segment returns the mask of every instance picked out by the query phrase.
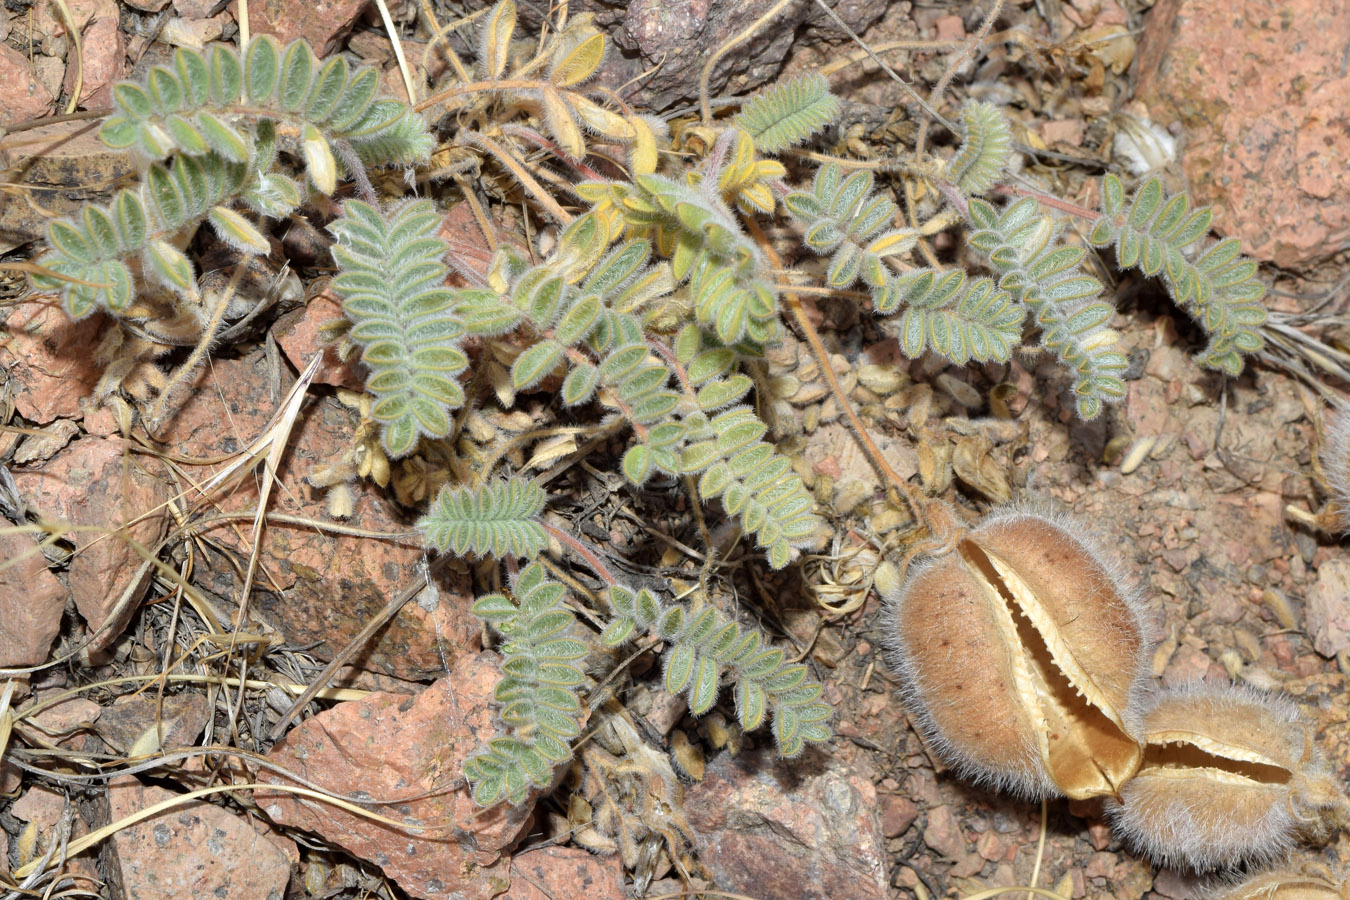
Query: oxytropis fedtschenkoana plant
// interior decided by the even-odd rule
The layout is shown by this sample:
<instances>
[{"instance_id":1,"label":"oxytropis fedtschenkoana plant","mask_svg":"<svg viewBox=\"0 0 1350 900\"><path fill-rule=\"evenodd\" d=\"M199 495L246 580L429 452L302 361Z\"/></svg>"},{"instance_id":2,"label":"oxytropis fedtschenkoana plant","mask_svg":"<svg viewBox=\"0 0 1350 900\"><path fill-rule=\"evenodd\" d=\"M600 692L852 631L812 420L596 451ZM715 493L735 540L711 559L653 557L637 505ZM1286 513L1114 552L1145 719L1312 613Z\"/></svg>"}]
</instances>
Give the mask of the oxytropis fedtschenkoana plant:
<instances>
[{"instance_id":1,"label":"oxytropis fedtschenkoana plant","mask_svg":"<svg viewBox=\"0 0 1350 900\"><path fill-rule=\"evenodd\" d=\"M374 203L365 167L422 164L434 144L423 120L405 104L376 98L377 74L258 37L243 50L182 51L139 84L119 84L101 137L146 162L140 183L78 217L53 222L42 285L59 291L71 316L128 313L142 283L165 285L193 309L200 301L185 242L203 221L242 252L268 253L264 221L300 210L309 188L330 195L344 175L361 185L366 200L348 200L331 228L337 270L332 282L348 322L341 346L359 350L367 372L368 422L379 435L365 450L384 460L372 473L430 450L455 455L457 423L484 399L466 387L470 340L485 358L510 360L497 402L548 390L564 414L626 442L618 468L635 491L653 481L690 485L692 502L725 513L773 569L787 566L821 526L811 496L756 411L751 364L783 337L784 306L800 311L762 224L782 218L798 227L804 254L825 257L821 289L860 292L878 313L897 316L900 347L911 358L931 351L957 364L1008 361L1029 334L1070 369L1077 411L1090 419L1123 395L1125 360L1100 283L1080 268L1085 250L1063 243L1064 226L1033 196L1000 208L989 200L1013 151L1009 127L996 107L972 102L961 111L961 150L948 163L905 176L927 179L948 204L927 222L907 221L867 168L844 159L821 163L809 183L793 190L780 155L837 119L840 108L821 75L788 80L752 99L729 122L709 124L707 149L691 168L678 169L662 124L585 87L604 55L605 39L583 15L538 42L514 42L515 5L504 0L481 18L476 63L441 95L461 113L453 148L498 165L518 180L525 201L561 226L547 253L501 247L483 279L452 289L436 205L429 200ZM511 559L509 590L481 597L473 608L500 636L504 676L496 692L505 729L465 765L478 802L521 801L571 757L595 654L640 637L661 648L666 689L684 693L695 716L710 711L724 682L732 684L737 718L747 731L770 721L777 746L787 756L829 739L829 709L808 670L711 601L687 603L625 582L591 546L546 522L544 488L501 466L502 452L459 467L470 475L444 487L417 528L438 552ZM1128 198L1120 181L1108 175L1089 239L1162 283L1210 335L1202 363L1232 373L1260 343L1261 286L1234 241L1206 242L1210 216L1149 179ZM1086 795L1123 782L1139 765L1117 695L1090 707L1100 732L1073 752L1107 764L1064 789ZM579 556L602 582L598 635L575 620L567 590L535 560L553 538ZM987 276L917 264L921 240L962 220ZM531 174L517 149L542 147L588 175L562 203ZM965 573L994 604L1013 575L996 567L991 533L966 541ZM1077 764L1041 748L1020 769L1028 791L1045 792ZM304 161L304 184L288 175L281 150ZM580 165L592 152L605 158L609 180ZM1075 723L1087 707L1066 702L1052 712ZM1021 613L1004 603L1001 615L1016 622Z\"/></svg>"}]
</instances>

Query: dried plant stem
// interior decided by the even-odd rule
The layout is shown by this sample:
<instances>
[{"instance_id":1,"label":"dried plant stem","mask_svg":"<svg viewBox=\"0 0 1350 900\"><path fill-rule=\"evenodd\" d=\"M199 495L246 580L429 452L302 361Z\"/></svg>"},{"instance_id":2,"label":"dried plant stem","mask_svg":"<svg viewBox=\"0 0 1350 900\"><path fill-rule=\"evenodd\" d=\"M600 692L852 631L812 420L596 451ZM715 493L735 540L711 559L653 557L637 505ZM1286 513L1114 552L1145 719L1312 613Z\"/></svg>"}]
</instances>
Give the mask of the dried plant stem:
<instances>
[{"instance_id":1,"label":"dried plant stem","mask_svg":"<svg viewBox=\"0 0 1350 900\"><path fill-rule=\"evenodd\" d=\"M239 45L241 52L246 49L251 38L250 20L248 0L237 0L237 6L239 37Z\"/></svg>"},{"instance_id":2,"label":"dried plant stem","mask_svg":"<svg viewBox=\"0 0 1350 900\"><path fill-rule=\"evenodd\" d=\"M748 39L788 5L791 0L779 0L773 6L743 30L721 45L708 59L701 72L699 86L700 108L701 121L705 125L710 125L712 121L709 99L709 85L712 72L717 62L727 53Z\"/></svg>"},{"instance_id":3,"label":"dried plant stem","mask_svg":"<svg viewBox=\"0 0 1350 900\"><path fill-rule=\"evenodd\" d=\"M343 665L365 646L368 641L399 613L405 605L427 587L427 582L411 584L394 597L362 627L361 631L344 646L306 688L268 732L268 738L274 741L280 738L293 718L320 693ZM443 556L432 562L426 571L428 579L453 557Z\"/></svg>"},{"instance_id":4,"label":"dried plant stem","mask_svg":"<svg viewBox=\"0 0 1350 900\"><path fill-rule=\"evenodd\" d=\"M201 338L188 358L166 383L145 421L147 431L152 437L162 424L170 397L190 374L195 371L213 345L231 300L243 275L253 258L252 254L246 254L236 266L231 278L219 299Z\"/></svg>"},{"instance_id":5,"label":"dried plant stem","mask_svg":"<svg viewBox=\"0 0 1350 900\"><path fill-rule=\"evenodd\" d=\"M1061 199L1037 189L1004 183L993 186L993 191L1011 196L1032 197L1045 206L1067 214L1086 219L1093 220L1099 217L1098 212Z\"/></svg>"},{"instance_id":6,"label":"dried plant stem","mask_svg":"<svg viewBox=\"0 0 1350 900\"><path fill-rule=\"evenodd\" d=\"M76 76L72 93L67 105L66 114L74 113L78 105L83 86L83 51L79 26L75 21L65 0L55 0L55 4L59 10L67 28L67 32L70 36L75 57L76 69Z\"/></svg>"},{"instance_id":7,"label":"dried plant stem","mask_svg":"<svg viewBox=\"0 0 1350 900\"><path fill-rule=\"evenodd\" d=\"M469 82L452 86L436 93L415 104L414 109L419 112L439 102L463 95L496 91L529 90L539 90L545 88L556 88L550 82L532 79L499 79L485 81Z\"/></svg>"},{"instance_id":8,"label":"dried plant stem","mask_svg":"<svg viewBox=\"0 0 1350 900\"><path fill-rule=\"evenodd\" d=\"M824 0L815 0L816 5L820 7L851 40L866 52L867 56L883 70L893 80L898 83L923 110L946 127L952 127L949 123L919 95L911 85L903 79L861 39Z\"/></svg>"},{"instance_id":9,"label":"dried plant stem","mask_svg":"<svg viewBox=\"0 0 1350 900\"><path fill-rule=\"evenodd\" d=\"M994 22L1001 11L1004 0L994 1L979 30L966 44L963 50L950 60L943 74L929 95L929 107L936 107L941 97L960 66L987 37ZM927 133L930 121L926 119L921 122L916 139L915 157L916 161L922 161L925 152Z\"/></svg>"},{"instance_id":10,"label":"dried plant stem","mask_svg":"<svg viewBox=\"0 0 1350 900\"><path fill-rule=\"evenodd\" d=\"M385 0L376 0L376 4L390 41L403 79L409 103L417 103L417 97L411 72L403 51L402 44Z\"/></svg>"},{"instance_id":11,"label":"dried plant stem","mask_svg":"<svg viewBox=\"0 0 1350 900\"><path fill-rule=\"evenodd\" d=\"M507 149L481 133L465 134L463 139L468 143L475 144L489 153L510 170L528 192L553 219L561 224L568 224L575 218L563 209L552 196L519 161L514 158Z\"/></svg>"},{"instance_id":12,"label":"dried plant stem","mask_svg":"<svg viewBox=\"0 0 1350 900\"><path fill-rule=\"evenodd\" d=\"M897 493L903 500L914 520L921 523L926 521L923 515L924 501L916 489L890 467L854 410L851 402L840 385L831 365L828 352L806 313L800 298L794 292L788 291L783 294L786 305L800 328L850 429L870 463L890 492ZM753 236L768 258L771 267L782 269L782 261L754 220L747 218L746 223Z\"/></svg>"},{"instance_id":13,"label":"dried plant stem","mask_svg":"<svg viewBox=\"0 0 1350 900\"><path fill-rule=\"evenodd\" d=\"M937 52L956 49L966 43L965 39L959 40L897 40L882 42L821 67L818 71L827 77L848 67L870 59L874 54L898 50L905 50L923 52Z\"/></svg>"}]
</instances>

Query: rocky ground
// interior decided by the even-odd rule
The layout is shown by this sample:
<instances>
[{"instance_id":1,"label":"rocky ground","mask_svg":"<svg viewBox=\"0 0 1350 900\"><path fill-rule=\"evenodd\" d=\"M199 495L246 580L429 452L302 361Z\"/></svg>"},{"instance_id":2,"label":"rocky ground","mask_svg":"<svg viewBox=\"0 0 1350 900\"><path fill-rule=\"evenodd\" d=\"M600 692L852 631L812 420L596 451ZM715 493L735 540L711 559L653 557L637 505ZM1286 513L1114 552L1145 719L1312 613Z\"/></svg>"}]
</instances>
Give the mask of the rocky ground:
<instances>
[{"instance_id":1,"label":"rocky ground","mask_svg":"<svg viewBox=\"0 0 1350 900\"><path fill-rule=\"evenodd\" d=\"M612 727L581 752L589 773L623 757L604 789L589 788L578 771L533 809L477 811L456 782L461 761L491 730L495 658L467 609L484 573L457 562L430 573L417 542L366 538L409 530L411 515L377 488L358 488L348 535L279 524L266 530L249 633L229 636L252 520L228 517L258 502L252 475L166 555L198 589L181 595L129 543L68 534L37 551L29 533L0 534L0 666L23 669L0 693L0 749L20 747L0 767L0 868L13 873L55 847L196 786L254 782L319 786L429 830L410 833L276 789L197 800L127 826L63 867L76 885L108 897L611 897L711 888L765 900L959 897L1035 883L1065 898L1190 900L1196 885L1123 849L1093 804L1026 804L968 786L944 771L910 727L881 648L886 640L872 573L900 544L904 519L887 505L805 346L790 338L769 360L774 412L834 532L785 579L758 581L743 603L812 663L836 709L837 740L789 763L775 759L765 736L733 734L721 712L699 719L637 676ZM840 377L893 467L970 518L1013 498L1049 499L1093 525L1139 585L1160 639L1152 672L1165 685L1207 676L1285 690L1300 702L1341 780L1350 770L1350 559L1342 545L1307 522L1327 499L1314 462L1328 398L1346 387L1307 357L1276 353L1228 381L1193 364L1200 333L1152 284L1116 276L1105 259L1100 275L1113 284L1131 365L1128 398L1092 424L1074 419L1063 372L1036 354L972 372L900 357L893 337L848 299L813 305ZM1063 197L1093 207L1098 173L1155 165L1169 183L1216 207L1216 228L1263 262L1271 308L1338 348L1350 236L1350 83L1345 64L1350 8L1316 1L1008 2L989 43L959 69L952 93L995 100L1013 112L1018 140L1036 151L1023 170ZM166 485L204 480L224 464L188 464L236 452L266 430L275 407L337 308L326 295L305 300L298 280L257 334L212 361L149 453L126 453L117 412L88 402L104 371L92 358L100 331L39 302L14 304L4 319L0 507L14 523L45 517L93 527L137 518L128 531L141 547L157 545L185 512ZM161 58L166 43L195 44L236 34L236 5L195 0L16 0L0 10L0 128L108 103L110 84ZM0 161L11 180L43 188L0 193L0 250L22 259L46 211L73 208L129 169L74 121L0 136ZM668 110L692 97L692 66L738 27L695 3L679 10L707 26L693 34L669 26L660 3L597 8L597 20L634 59L670 61L633 89L632 102ZM288 447L272 507L291 516L325 519L330 498L303 479L351 441L351 368L330 357ZM278 0L252 8L252 27L382 64L390 91L403 91L388 42L362 0ZM727 54L730 96L775 73L828 66L853 49L806 4L796 4L795 23ZM915 136L901 87L864 64L830 76L845 105L847 148L880 156ZM863 1L838 8L872 47L903 39L960 41L980 25L986 5ZM615 474L575 465L554 486L576 494L566 523L618 551L652 539ZM428 586L363 651L324 706L274 744L266 735L294 694L400 590ZM248 693L215 679L215 663L242 643L263 655L248 675L275 688ZM951 59L948 51L887 54L906 81L931 86ZM121 761L165 748L242 747L245 756L184 752L174 768L146 776ZM585 826L606 799L622 809L622 841ZM433 473L403 471L394 488L409 503L423 498ZM523 411L484 417L482 428L519 434L533 419ZM1298 858L1337 866L1349 849L1341 839ZM155 677L181 656L199 683L167 683ZM617 56L605 77L621 85L644 67ZM284 240L298 267L313 250L298 227ZM444 230L482 245L462 207ZM391 10L408 34L424 10L408 2ZM117 762L117 778L85 780L89 762ZM540 470L576 447L534 448ZM79 26L82 66L71 66L70 21ZM672 546L662 565L687 562Z\"/></svg>"}]
</instances>

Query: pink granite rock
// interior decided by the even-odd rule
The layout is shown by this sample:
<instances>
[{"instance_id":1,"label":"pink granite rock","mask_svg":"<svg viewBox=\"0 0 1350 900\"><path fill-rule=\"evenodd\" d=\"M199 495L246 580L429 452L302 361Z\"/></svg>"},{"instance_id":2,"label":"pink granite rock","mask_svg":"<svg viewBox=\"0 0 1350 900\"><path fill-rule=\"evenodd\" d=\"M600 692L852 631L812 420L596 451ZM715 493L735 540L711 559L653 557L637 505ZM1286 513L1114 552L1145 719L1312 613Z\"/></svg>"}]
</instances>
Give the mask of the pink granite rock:
<instances>
[{"instance_id":1,"label":"pink granite rock","mask_svg":"<svg viewBox=\"0 0 1350 900\"><path fill-rule=\"evenodd\" d=\"M274 34L284 45L302 36L321 58L336 50L337 39L346 34L369 0L266 0L250 7L250 22L255 34Z\"/></svg>"},{"instance_id":2,"label":"pink granite rock","mask_svg":"<svg viewBox=\"0 0 1350 900\"><path fill-rule=\"evenodd\" d=\"M112 532L119 531L153 553L171 520L164 506L170 492L153 457L132 454L121 439L83 437L38 467L16 469L14 477L22 498L34 509L51 518L98 529L72 532L68 537L78 549L72 559L67 580L76 605L93 637L89 649L100 649L115 640L136 609L150 574L140 554Z\"/></svg>"},{"instance_id":3,"label":"pink granite rock","mask_svg":"<svg viewBox=\"0 0 1350 900\"><path fill-rule=\"evenodd\" d=\"M253 609L292 643L312 645L311 652L326 660L348 643L390 598L410 585L426 581L420 539L408 536L415 516L400 509L387 491L367 482L354 483L355 509L342 524L392 537L384 540L321 531L301 524L273 523L264 530L258 585L284 591L262 590L252 599ZM234 452L246 447L263 432L276 407L258 400L270 396L267 364L261 351L241 359L216 360L204 371L160 436L176 454L199 459ZM479 627L467 611L472 603L465 572L448 566L432 580L437 589L408 604L366 647L357 664L410 680L442 675L450 658L479 650ZM326 493L304 481L316 466L336 461L351 445L355 429L353 413L332 397L313 398L293 430L269 504L271 511L317 521L334 521L327 511ZM210 537L241 553L247 553L249 522L225 521L205 528ZM217 497L222 508L231 511L257 508L256 478L250 476ZM220 564L206 574L218 595L236 596L240 586L233 568ZM206 481L217 467L192 467L195 477Z\"/></svg>"},{"instance_id":4,"label":"pink granite rock","mask_svg":"<svg viewBox=\"0 0 1350 900\"><path fill-rule=\"evenodd\" d=\"M15 408L20 414L38 424L47 424L59 417L74 418L81 414L80 401L89 396L100 377L101 369L92 359L106 322L100 314L74 323L58 306L41 303L26 303L13 308L3 324L7 339L0 343L0 364L9 370L10 377L16 384Z\"/></svg>"},{"instance_id":5,"label":"pink granite rock","mask_svg":"<svg viewBox=\"0 0 1350 900\"><path fill-rule=\"evenodd\" d=\"M734 3L705 0L640 0L622 5L593 0L571 3L569 13L595 12L597 26L609 32L612 44L600 71L600 82L616 88L622 85L628 102L656 112L697 98L699 77L704 63L715 52L771 8L775 0L746 0ZM813 3L799 2L790 4L753 36L719 57L709 84L717 96L750 91L776 76L807 22L816 23L832 40L842 36L835 25ZM832 0L829 4L853 30L860 32L891 7L883 0ZM522 3L522 21L536 21L537 13Z\"/></svg>"},{"instance_id":6,"label":"pink granite rock","mask_svg":"<svg viewBox=\"0 0 1350 900\"><path fill-rule=\"evenodd\" d=\"M125 896L140 898L174 898L178 900L280 900L285 896L292 865L278 835L270 835L220 806L199 800L171 808L115 833L112 842ZM107 790L113 821L177 796L168 790L143 784L132 776L120 776L109 783Z\"/></svg>"},{"instance_id":7,"label":"pink granite rock","mask_svg":"<svg viewBox=\"0 0 1350 900\"><path fill-rule=\"evenodd\" d=\"M1238 5L1222 0L1161 0L1148 16L1139 59L1138 92L1158 124L1180 123L1187 138L1182 163L1195 197L1202 203L1216 204L1215 230L1240 237L1248 254L1287 267L1307 266L1324 260L1350 245L1350 169L1343 163L1350 154L1350 77L1345 67L1345 38L1350 32L1350 6L1318 0L1249 0Z\"/></svg>"},{"instance_id":8,"label":"pink granite rock","mask_svg":"<svg viewBox=\"0 0 1350 900\"><path fill-rule=\"evenodd\" d=\"M1342 559L1330 559L1318 566L1317 580L1308 593L1305 611L1307 630L1313 641L1314 649L1323 656L1332 657L1350 648L1350 563Z\"/></svg>"},{"instance_id":9,"label":"pink granite rock","mask_svg":"<svg viewBox=\"0 0 1350 900\"><path fill-rule=\"evenodd\" d=\"M780 761L768 752L721 755L709 765L704 780L686 791L686 810L700 859L713 873L718 887L768 900L834 900L845 897L861 900L888 898L887 859L877 812L877 796L872 780L816 763Z\"/></svg>"},{"instance_id":10,"label":"pink granite rock","mask_svg":"<svg viewBox=\"0 0 1350 900\"><path fill-rule=\"evenodd\" d=\"M0 572L0 667L17 667L35 665L46 660L53 640L58 632L68 593L65 587L47 567L45 558L31 536L20 534L0 535L0 559L15 562Z\"/></svg>"},{"instance_id":11,"label":"pink granite rock","mask_svg":"<svg viewBox=\"0 0 1350 900\"><path fill-rule=\"evenodd\" d=\"M493 897L508 887L508 864L501 851L511 846L531 821L532 803L519 808L503 805L484 810L475 804L462 780L462 762L494 733L492 692L499 675L493 654L458 658L447 675L414 697L377 692L361 700L342 703L297 725L268 755L276 764L349 800L381 801L369 807L375 813L428 830L400 830L315 801L278 791L258 790L254 798L275 821L318 833L362 859L373 860L410 895L422 898ZM286 783L283 777L264 771L262 780L276 784Z\"/></svg>"},{"instance_id":12,"label":"pink granite rock","mask_svg":"<svg viewBox=\"0 0 1350 900\"><path fill-rule=\"evenodd\" d=\"M569 847L545 846L518 854L512 858L510 867L511 885L507 896L512 900L557 900L562 897L580 900L623 900L628 896L625 889L623 868L619 856L598 857L578 848Z\"/></svg>"},{"instance_id":13,"label":"pink granite rock","mask_svg":"<svg viewBox=\"0 0 1350 900\"><path fill-rule=\"evenodd\" d=\"M76 81L80 82L78 104L84 108L91 109L111 106L111 85L125 76L127 70L125 40L120 26L119 7L115 0L67 0L67 5L80 34L80 49L79 66L72 45L68 43L67 62L62 89L67 96L75 93ZM65 17L50 0L43 0L37 5L38 27L54 36L66 35L68 30Z\"/></svg>"},{"instance_id":14,"label":"pink granite rock","mask_svg":"<svg viewBox=\"0 0 1350 900\"><path fill-rule=\"evenodd\" d=\"M4 102L0 107L0 127L40 117L51 111L53 97L37 78L25 56L8 45L0 45L0 84L4 84Z\"/></svg>"}]
</instances>

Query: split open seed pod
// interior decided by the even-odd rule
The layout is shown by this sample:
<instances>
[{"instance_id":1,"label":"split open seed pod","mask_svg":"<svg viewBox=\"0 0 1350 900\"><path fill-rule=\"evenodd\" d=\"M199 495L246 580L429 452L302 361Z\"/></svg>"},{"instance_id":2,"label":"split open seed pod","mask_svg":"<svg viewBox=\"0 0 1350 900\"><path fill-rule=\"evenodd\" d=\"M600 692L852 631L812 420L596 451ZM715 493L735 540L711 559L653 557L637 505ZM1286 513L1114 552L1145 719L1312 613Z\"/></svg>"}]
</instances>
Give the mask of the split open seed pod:
<instances>
[{"instance_id":1,"label":"split open seed pod","mask_svg":"<svg viewBox=\"0 0 1350 900\"><path fill-rule=\"evenodd\" d=\"M992 515L960 540L954 551L929 561L887 597L889 658L902 680L906 702L933 749L963 776L1032 798L1063 794L1075 799L1115 795L1142 761L1142 746L1128 720L1127 705L1143 673L1149 645L1137 600L1122 586L1118 572L1081 538L1082 529L1064 520L1019 510Z\"/></svg>"},{"instance_id":2,"label":"split open seed pod","mask_svg":"<svg viewBox=\"0 0 1350 900\"><path fill-rule=\"evenodd\" d=\"M1198 682L1150 697L1139 716L1146 747L1140 772L1122 789L1119 802L1109 801L1107 809L1115 831L1160 865L1204 871L1246 865L1263 866L1283 857L1303 833L1321 827L1324 812L1340 804L1341 793L1314 745L1312 731L1290 699L1239 686Z\"/></svg>"},{"instance_id":3,"label":"split open seed pod","mask_svg":"<svg viewBox=\"0 0 1350 900\"><path fill-rule=\"evenodd\" d=\"M1227 891L1217 894L1217 900L1350 900L1350 883L1334 879L1329 872L1321 871L1307 872L1277 871L1256 876Z\"/></svg>"}]
</instances>

